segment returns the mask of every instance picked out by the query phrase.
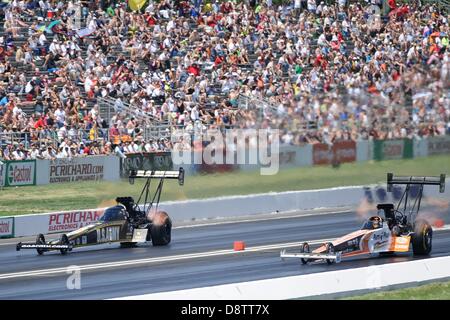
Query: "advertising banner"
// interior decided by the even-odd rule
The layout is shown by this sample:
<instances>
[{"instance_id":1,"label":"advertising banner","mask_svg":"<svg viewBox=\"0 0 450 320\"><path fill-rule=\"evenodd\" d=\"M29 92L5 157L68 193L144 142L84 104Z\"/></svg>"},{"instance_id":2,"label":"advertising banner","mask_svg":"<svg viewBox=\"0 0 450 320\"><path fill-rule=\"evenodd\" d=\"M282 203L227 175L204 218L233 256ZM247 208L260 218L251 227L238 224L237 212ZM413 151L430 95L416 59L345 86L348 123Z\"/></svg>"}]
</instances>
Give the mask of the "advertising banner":
<instances>
[{"instance_id":1,"label":"advertising banner","mask_svg":"<svg viewBox=\"0 0 450 320\"><path fill-rule=\"evenodd\" d=\"M202 160L200 165L196 166L196 169L198 173L209 173L207 174L220 173L231 172L235 171L238 167L237 165L231 164L227 164L226 161L226 149L221 149L223 150L216 150L214 154L218 153L222 153L222 157L223 163L206 163L206 162L203 156L203 151L196 151L194 152L198 155L194 155L194 158L199 157L201 157Z\"/></svg>"},{"instance_id":2,"label":"advertising banner","mask_svg":"<svg viewBox=\"0 0 450 320\"><path fill-rule=\"evenodd\" d=\"M357 157L356 152L356 142L354 141L339 141L334 143L332 147L334 159L341 163L344 163L355 162Z\"/></svg>"},{"instance_id":3,"label":"advertising banner","mask_svg":"<svg viewBox=\"0 0 450 320\"><path fill-rule=\"evenodd\" d=\"M127 154L126 159L122 159L121 172L121 177L127 178L131 170L173 170L173 165L171 152L159 152L155 153L143 153Z\"/></svg>"},{"instance_id":4,"label":"advertising banner","mask_svg":"<svg viewBox=\"0 0 450 320\"><path fill-rule=\"evenodd\" d=\"M320 143L318 144L314 144L313 147L313 164L316 165L327 165L331 163L332 159L332 153L328 144L324 144Z\"/></svg>"},{"instance_id":5,"label":"advertising banner","mask_svg":"<svg viewBox=\"0 0 450 320\"><path fill-rule=\"evenodd\" d=\"M313 161L314 165L328 165L336 162L340 163L355 162L357 157L356 152L356 141L337 141L331 146L327 144L313 144Z\"/></svg>"},{"instance_id":6,"label":"advertising banner","mask_svg":"<svg viewBox=\"0 0 450 320\"><path fill-rule=\"evenodd\" d=\"M283 167L283 166L287 166L296 165L296 158L297 154L296 150L292 149L288 149L284 150L280 150L279 153L279 165Z\"/></svg>"},{"instance_id":7,"label":"advertising banner","mask_svg":"<svg viewBox=\"0 0 450 320\"><path fill-rule=\"evenodd\" d=\"M36 164L34 160L27 160L25 161L7 161L6 165L5 186L20 186L35 185L36 179Z\"/></svg>"},{"instance_id":8,"label":"advertising banner","mask_svg":"<svg viewBox=\"0 0 450 320\"><path fill-rule=\"evenodd\" d=\"M410 139L404 139L400 140L387 140L383 141L377 140L374 143L374 160L389 160L400 159L413 158L413 141Z\"/></svg>"},{"instance_id":9,"label":"advertising banner","mask_svg":"<svg viewBox=\"0 0 450 320\"><path fill-rule=\"evenodd\" d=\"M428 147L428 155L446 154L450 154L450 136L444 136L442 137L435 137L429 138L427 139Z\"/></svg>"},{"instance_id":10,"label":"advertising banner","mask_svg":"<svg viewBox=\"0 0 450 320\"><path fill-rule=\"evenodd\" d=\"M278 154L278 163L280 168L305 167L313 165L313 159L312 154L313 146L308 144L303 146L280 145ZM256 161L257 163L250 161L252 157L248 154L253 150L247 148L245 158L245 163L239 163L239 170L244 171L250 171L259 170L265 166L262 165ZM256 154L258 158L259 149L255 149ZM277 156L276 154L270 157L276 158Z\"/></svg>"},{"instance_id":11,"label":"advertising banner","mask_svg":"<svg viewBox=\"0 0 450 320\"><path fill-rule=\"evenodd\" d=\"M96 209L94 210L84 210L67 212L55 213L49 214L48 219L48 228L47 232L50 233L68 232L82 227L96 222L103 214L105 209Z\"/></svg>"},{"instance_id":12,"label":"advertising banner","mask_svg":"<svg viewBox=\"0 0 450 320\"><path fill-rule=\"evenodd\" d=\"M87 157L85 158L77 158L57 159L50 161L49 178L49 183L77 182L80 181L96 181L103 180L105 170L104 157Z\"/></svg>"},{"instance_id":13,"label":"advertising banner","mask_svg":"<svg viewBox=\"0 0 450 320\"><path fill-rule=\"evenodd\" d=\"M0 218L0 238L13 237L14 237L14 219L13 217L9 217L7 218Z\"/></svg>"}]
</instances>

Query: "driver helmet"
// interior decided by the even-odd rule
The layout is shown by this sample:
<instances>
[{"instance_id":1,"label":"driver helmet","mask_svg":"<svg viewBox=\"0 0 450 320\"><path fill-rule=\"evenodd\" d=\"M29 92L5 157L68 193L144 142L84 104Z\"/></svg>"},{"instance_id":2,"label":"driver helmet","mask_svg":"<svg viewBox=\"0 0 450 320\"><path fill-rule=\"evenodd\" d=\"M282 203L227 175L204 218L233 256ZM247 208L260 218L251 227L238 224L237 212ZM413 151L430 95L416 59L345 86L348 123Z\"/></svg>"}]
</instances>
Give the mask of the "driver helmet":
<instances>
[{"instance_id":1,"label":"driver helmet","mask_svg":"<svg viewBox=\"0 0 450 320\"><path fill-rule=\"evenodd\" d=\"M376 229L381 227L381 218L377 216L371 218L372 222L373 228Z\"/></svg>"}]
</instances>

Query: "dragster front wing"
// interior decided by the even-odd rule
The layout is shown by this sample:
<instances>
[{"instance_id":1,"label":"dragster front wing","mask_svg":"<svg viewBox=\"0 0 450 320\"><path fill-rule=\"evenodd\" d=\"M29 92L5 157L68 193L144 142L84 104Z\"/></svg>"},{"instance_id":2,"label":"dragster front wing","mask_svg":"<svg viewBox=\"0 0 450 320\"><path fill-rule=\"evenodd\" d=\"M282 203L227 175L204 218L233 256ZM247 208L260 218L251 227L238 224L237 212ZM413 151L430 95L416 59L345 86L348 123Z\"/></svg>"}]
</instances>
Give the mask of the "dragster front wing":
<instances>
[{"instance_id":1,"label":"dragster front wing","mask_svg":"<svg viewBox=\"0 0 450 320\"><path fill-rule=\"evenodd\" d=\"M21 242L16 245L16 251L20 251L22 249L37 249L54 250L58 250L63 249L72 250L73 246L70 244L45 244L27 243L23 243Z\"/></svg>"},{"instance_id":2,"label":"dragster front wing","mask_svg":"<svg viewBox=\"0 0 450 320\"><path fill-rule=\"evenodd\" d=\"M296 258L312 260L334 260L336 264L341 262L342 255L341 252L327 254L317 253L289 253L285 250L280 251L280 257L283 261L286 258Z\"/></svg>"}]
</instances>

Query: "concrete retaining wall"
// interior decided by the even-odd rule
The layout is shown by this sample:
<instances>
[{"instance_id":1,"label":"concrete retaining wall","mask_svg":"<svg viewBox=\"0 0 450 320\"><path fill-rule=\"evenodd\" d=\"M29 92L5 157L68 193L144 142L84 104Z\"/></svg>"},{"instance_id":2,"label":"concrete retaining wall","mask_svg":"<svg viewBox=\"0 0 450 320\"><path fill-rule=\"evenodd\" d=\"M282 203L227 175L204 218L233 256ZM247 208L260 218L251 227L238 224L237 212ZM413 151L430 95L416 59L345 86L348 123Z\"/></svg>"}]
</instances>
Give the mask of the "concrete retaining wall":
<instances>
[{"instance_id":1,"label":"concrete retaining wall","mask_svg":"<svg viewBox=\"0 0 450 320\"><path fill-rule=\"evenodd\" d=\"M402 262L353 269L317 273L304 275L254 281L175 291L119 298L125 300L210 300L283 300L333 294L337 293L377 289L415 282L422 282L450 277L450 257L439 257L441 258L425 259L416 261Z\"/></svg>"}]
</instances>

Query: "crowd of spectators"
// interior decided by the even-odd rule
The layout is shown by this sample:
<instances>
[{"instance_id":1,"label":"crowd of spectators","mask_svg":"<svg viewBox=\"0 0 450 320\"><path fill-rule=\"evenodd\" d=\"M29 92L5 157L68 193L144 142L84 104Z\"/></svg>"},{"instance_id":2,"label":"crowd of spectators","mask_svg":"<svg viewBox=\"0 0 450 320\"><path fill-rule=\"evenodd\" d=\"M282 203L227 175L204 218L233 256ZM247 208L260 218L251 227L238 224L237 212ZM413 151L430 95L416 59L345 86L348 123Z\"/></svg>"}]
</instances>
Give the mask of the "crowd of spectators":
<instances>
[{"instance_id":1,"label":"crowd of spectators","mask_svg":"<svg viewBox=\"0 0 450 320\"><path fill-rule=\"evenodd\" d=\"M170 130L181 129L188 133L213 128L280 128L282 143L297 145L307 143L331 143L337 139L387 139L421 137L450 134L450 99L449 16L435 7L414 1L407 7L390 0L387 7L380 1L332 1L296 0L276 5L270 1L210 1L150 0L140 13L130 11L125 1L60 1L14 0L2 6L0 49L0 159L52 158L99 154L165 151L180 147L181 141L171 141L170 136L154 137L147 134L149 128L166 126ZM112 117L102 116L101 105L105 100L112 111ZM11 140L13 136L20 136L19 142Z\"/></svg>"}]
</instances>

